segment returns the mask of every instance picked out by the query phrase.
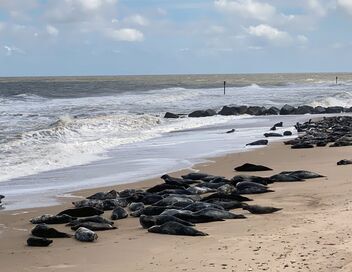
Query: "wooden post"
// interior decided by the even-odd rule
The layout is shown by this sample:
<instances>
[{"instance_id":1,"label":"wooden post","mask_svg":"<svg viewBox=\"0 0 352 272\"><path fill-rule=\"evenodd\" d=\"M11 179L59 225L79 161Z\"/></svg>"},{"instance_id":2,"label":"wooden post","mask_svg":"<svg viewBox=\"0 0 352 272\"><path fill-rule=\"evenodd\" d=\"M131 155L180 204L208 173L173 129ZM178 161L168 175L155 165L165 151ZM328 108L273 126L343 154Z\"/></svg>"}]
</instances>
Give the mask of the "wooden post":
<instances>
[{"instance_id":1,"label":"wooden post","mask_svg":"<svg viewBox=\"0 0 352 272\"><path fill-rule=\"evenodd\" d=\"M226 81L224 81L224 96L226 93Z\"/></svg>"},{"instance_id":2,"label":"wooden post","mask_svg":"<svg viewBox=\"0 0 352 272\"><path fill-rule=\"evenodd\" d=\"M338 84L338 76L336 76L336 84Z\"/></svg>"}]
</instances>

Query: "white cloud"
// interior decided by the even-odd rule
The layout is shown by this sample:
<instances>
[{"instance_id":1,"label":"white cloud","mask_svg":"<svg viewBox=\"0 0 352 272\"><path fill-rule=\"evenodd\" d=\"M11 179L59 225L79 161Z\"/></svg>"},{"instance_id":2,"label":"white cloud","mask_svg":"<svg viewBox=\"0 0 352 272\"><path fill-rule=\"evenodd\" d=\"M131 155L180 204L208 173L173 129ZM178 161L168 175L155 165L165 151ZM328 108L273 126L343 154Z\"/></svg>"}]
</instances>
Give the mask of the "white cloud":
<instances>
[{"instance_id":1,"label":"white cloud","mask_svg":"<svg viewBox=\"0 0 352 272\"><path fill-rule=\"evenodd\" d=\"M344 10L349 14L352 15L352 1L350 0L337 0L337 5Z\"/></svg>"},{"instance_id":2,"label":"white cloud","mask_svg":"<svg viewBox=\"0 0 352 272\"><path fill-rule=\"evenodd\" d=\"M3 49L5 49L6 53L7 56L11 56L17 54L25 54L25 52L21 49L14 46L5 45L4 44Z\"/></svg>"},{"instance_id":3,"label":"white cloud","mask_svg":"<svg viewBox=\"0 0 352 272\"><path fill-rule=\"evenodd\" d=\"M138 30L131 28L125 28L121 29L110 29L106 30L106 35L110 38L117 41L140 42L139 41L144 41L144 37L143 33Z\"/></svg>"},{"instance_id":4,"label":"white cloud","mask_svg":"<svg viewBox=\"0 0 352 272\"><path fill-rule=\"evenodd\" d=\"M297 38L298 42L302 43L303 44L308 42L308 38L306 36L302 35L298 35Z\"/></svg>"},{"instance_id":5,"label":"white cloud","mask_svg":"<svg viewBox=\"0 0 352 272\"><path fill-rule=\"evenodd\" d=\"M47 33L52 36L58 36L59 32L59 30L53 26L51 25L47 25L46 28Z\"/></svg>"},{"instance_id":6,"label":"white cloud","mask_svg":"<svg viewBox=\"0 0 352 272\"><path fill-rule=\"evenodd\" d=\"M319 0L307 0L307 4L310 10L311 10L317 15L322 17L326 15L327 11L323 5L321 4ZM346 0L350 2L352 1L348 0Z\"/></svg>"},{"instance_id":7,"label":"white cloud","mask_svg":"<svg viewBox=\"0 0 352 272\"><path fill-rule=\"evenodd\" d=\"M129 17L128 17L124 20L126 23L131 24L142 26L146 26L149 25L149 20L141 15L137 14L134 15Z\"/></svg>"},{"instance_id":8,"label":"white cloud","mask_svg":"<svg viewBox=\"0 0 352 272\"><path fill-rule=\"evenodd\" d=\"M249 18L255 19L263 21L269 21L272 17L276 15L276 8L268 3L262 2L258 2L254 0L215 0L215 6L219 9L226 12L232 12L244 17Z\"/></svg>"},{"instance_id":9,"label":"white cloud","mask_svg":"<svg viewBox=\"0 0 352 272\"><path fill-rule=\"evenodd\" d=\"M265 24L259 24L261 25L254 26L250 26L248 29L248 33L253 36L264 38L271 41L280 42L286 42L290 40L291 38L289 34L287 32L281 31L275 28Z\"/></svg>"}]
</instances>

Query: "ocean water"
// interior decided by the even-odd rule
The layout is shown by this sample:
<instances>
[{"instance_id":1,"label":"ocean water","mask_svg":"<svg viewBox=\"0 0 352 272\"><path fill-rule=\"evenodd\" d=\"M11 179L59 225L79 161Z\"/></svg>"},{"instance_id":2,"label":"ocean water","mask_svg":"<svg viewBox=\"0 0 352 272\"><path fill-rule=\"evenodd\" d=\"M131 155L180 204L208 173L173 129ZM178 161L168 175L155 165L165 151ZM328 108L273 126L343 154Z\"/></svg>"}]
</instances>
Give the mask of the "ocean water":
<instances>
[{"instance_id":1,"label":"ocean water","mask_svg":"<svg viewBox=\"0 0 352 272\"><path fill-rule=\"evenodd\" d=\"M258 75L213 75L151 76L45 78L0 78L0 194L5 194L8 208L16 208L52 204L56 195L62 195L73 190L104 185L128 182L158 175L165 172L181 168L188 167L207 158L235 151L245 151L244 145L250 140L260 139L274 122L284 120L287 128L292 130L292 125L298 120L304 121L310 117L304 116L277 117L273 116L254 117L248 116L216 116L204 118L182 118L174 120L162 118L165 112L188 113L194 110L210 108L218 110L224 105L282 106L287 103L292 105L339 106L350 107L352 100L352 74L339 74L339 83L335 84L335 74L262 74ZM229 128L236 128L236 133L230 134L223 133ZM226 96L223 95L223 80L227 82ZM38 200L39 195L47 197ZM23 195L28 196L24 201Z\"/></svg>"}]
</instances>

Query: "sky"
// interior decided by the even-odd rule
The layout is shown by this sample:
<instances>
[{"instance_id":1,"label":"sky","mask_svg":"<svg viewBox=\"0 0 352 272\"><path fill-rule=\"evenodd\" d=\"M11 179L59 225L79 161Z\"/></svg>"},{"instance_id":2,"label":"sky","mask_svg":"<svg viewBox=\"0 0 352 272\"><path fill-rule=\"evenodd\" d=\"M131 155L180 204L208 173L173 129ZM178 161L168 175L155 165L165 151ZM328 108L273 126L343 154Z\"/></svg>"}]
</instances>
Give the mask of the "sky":
<instances>
[{"instance_id":1,"label":"sky","mask_svg":"<svg viewBox=\"0 0 352 272\"><path fill-rule=\"evenodd\" d=\"M352 72L352 0L163 0L0 0L0 76L26 76L107 75L161 74L254 73L319 72Z\"/></svg>"}]
</instances>

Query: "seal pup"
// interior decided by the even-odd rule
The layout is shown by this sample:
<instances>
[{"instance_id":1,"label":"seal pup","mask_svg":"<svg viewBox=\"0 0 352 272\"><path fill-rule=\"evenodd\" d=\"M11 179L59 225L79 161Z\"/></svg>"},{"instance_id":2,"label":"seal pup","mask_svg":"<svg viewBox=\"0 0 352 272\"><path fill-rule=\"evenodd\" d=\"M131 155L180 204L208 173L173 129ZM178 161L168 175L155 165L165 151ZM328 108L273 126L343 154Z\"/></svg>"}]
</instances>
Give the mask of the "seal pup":
<instances>
[{"instance_id":1,"label":"seal pup","mask_svg":"<svg viewBox=\"0 0 352 272\"><path fill-rule=\"evenodd\" d=\"M97 240L98 239L98 235L94 232L86 228L82 227L78 228L80 229L77 229L74 236L76 240L83 242L93 242Z\"/></svg>"},{"instance_id":2,"label":"seal pup","mask_svg":"<svg viewBox=\"0 0 352 272\"><path fill-rule=\"evenodd\" d=\"M48 239L41 237L29 237L27 240L27 245L33 247L46 247L50 245L53 241L53 240Z\"/></svg>"},{"instance_id":3,"label":"seal pup","mask_svg":"<svg viewBox=\"0 0 352 272\"><path fill-rule=\"evenodd\" d=\"M146 229L151 227L152 226L157 225L161 225L167 222L169 222L171 221L180 223L186 226L194 226L194 224L187 221L183 220L171 215L165 215L151 216L141 215L139 219L141 226Z\"/></svg>"},{"instance_id":4,"label":"seal pup","mask_svg":"<svg viewBox=\"0 0 352 272\"><path fill-rule=\"evenodd\" d=\"M246 210L253 214L267 214L276 212L282 210L282 208L278 208L266 206L253 205L249 205L245 203L242 204L242 209Z\"/></svg>"},{"instance_id":5,"label":"seal pup","mask_svg":"<svg viewBox=\"0 0 352 272\"><path fill-rule=\"evenodd\" d=\"M209 235L205 233L197 230L189 226L186 226L177 222L170 221L165 223L161 225L157 225L153 226L148 229L148 232L155 233L165 234L174 235L196 236L205 236Z\"/></svg>"},{"instance_id":6,"label":"seal pup","mask_svg":"<svg viewBox=\"0 0 352 272\"><path fill-rule=\"evenodd\" d=\"M33 228L31 232L33 236L48 238L70 238L71 236L70 234L64 233L57 230L53 228L49 227L45 224L38 224Z\"/></svg>"},{"instance_id":7,"label":"seal pup","mask_svg":"<svg viewBox=\"0 0 352 272\"><path fill-rule=\"evenodd\" d=\"M90 216L99 215L104 213L104 211L97 209L93 207L80 207L82 208L78 208L68 209L63 211L57 214L58 215L62 215L64 214L69 215L75 217L86 217Z\"/></svg>"},{"instance_id":8,"label":"seal pup","mask_svg":"<svg viewBox=\"0 0 352 272\"><path fill-rule=\"evenodd\" d=\"M269 171L274 170L270 168L262 165L257 165L249 163L246 163L242 165L235 168L233 169L239 172L247 172L264 171Z\"/></svg>"},{"instance_id":9,"label":"seal pup","mask_svg":"<svg viewBox=\"0 0 352 272\"><path fill-rule=\"evenodd\" d=\"M116 207L113 211L111 217L112 220L124 219L124 218L128 217L128 213L121 207Z\"/></svg>"},{"instance_id":10,"label":"seal pup","mask_svg":"<svg viewBox=\"0 0 352 272\"><path fill-rule=\"evenodd\" d=\"M61 215L55 215L45 214L31 219L30 222L33 224L63 224L68 223L78 218L74 217L65 214Z\"/></svg>"}]
</instances>

